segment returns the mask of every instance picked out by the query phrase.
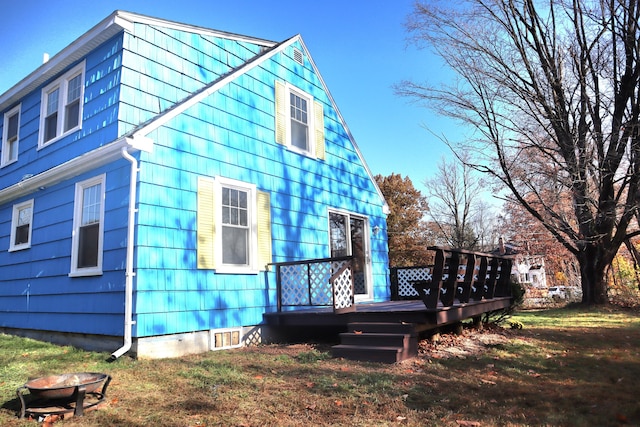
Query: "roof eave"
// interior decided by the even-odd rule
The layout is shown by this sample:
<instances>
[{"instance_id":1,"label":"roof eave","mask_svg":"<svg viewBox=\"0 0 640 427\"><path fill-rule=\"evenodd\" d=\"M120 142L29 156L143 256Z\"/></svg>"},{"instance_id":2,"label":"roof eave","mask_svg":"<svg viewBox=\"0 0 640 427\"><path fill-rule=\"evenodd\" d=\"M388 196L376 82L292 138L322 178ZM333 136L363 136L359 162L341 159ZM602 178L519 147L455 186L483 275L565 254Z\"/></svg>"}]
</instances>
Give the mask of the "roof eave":
<instances>
[{"instance_id":1,"label":"roof eave","mask_svg":"<svg viewBox=\"0 0 640 427\"><path fill-rule=\"evenodd\" d=\"M118 12L114 12L76 40L59 52L48 61L43 64L0 96L0 112L19 102L22 98L42 85L49 79L62 72L69 66L83 58L91 51L123 30L130 27L131 23L123 19L119 16Z\"/></svg>"},{"instance_id":2,"label":"roof eave","mask_svg":"<svg viewBox=\"0 0 640 427\"><path fill-rule=\"evenodd\" d=\"M241 41L248 41L271 48L277 44L272 41L194 26L133 13L117 10L111 14L58 53L0 96L0 112L18 103L24 96L33 91L74 63L80 60L101 44L107 41L123 30L133 32L134 23L141 23L197 32L203 34L228 38Z\"/></svg>"}]
</instances>

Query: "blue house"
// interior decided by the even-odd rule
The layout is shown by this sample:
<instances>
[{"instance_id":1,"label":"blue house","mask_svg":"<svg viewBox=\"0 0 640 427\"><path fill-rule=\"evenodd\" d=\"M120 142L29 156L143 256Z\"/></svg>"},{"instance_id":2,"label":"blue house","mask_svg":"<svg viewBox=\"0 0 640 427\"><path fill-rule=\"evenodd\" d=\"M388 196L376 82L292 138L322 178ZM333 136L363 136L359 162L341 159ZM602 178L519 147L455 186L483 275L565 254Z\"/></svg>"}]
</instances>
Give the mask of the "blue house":
<instances>
[{"instance_id":1,"label":"blue house","mask_svg":"<svg viewBox=\"0 0 640 427\"><path fill-rule=\"evenodd\" d=\"M387 205L300 35L275 42L125 12L117 10L0 96L0 331L111 352L115 358L129 351L141 357L163 357L237 346L264 338L264 315L279 309L278 283L273 264L348 256L352 258L350 279L354 284L354 301L385 301L390 299L386 231Z\"/></svg>"}]
</instances>

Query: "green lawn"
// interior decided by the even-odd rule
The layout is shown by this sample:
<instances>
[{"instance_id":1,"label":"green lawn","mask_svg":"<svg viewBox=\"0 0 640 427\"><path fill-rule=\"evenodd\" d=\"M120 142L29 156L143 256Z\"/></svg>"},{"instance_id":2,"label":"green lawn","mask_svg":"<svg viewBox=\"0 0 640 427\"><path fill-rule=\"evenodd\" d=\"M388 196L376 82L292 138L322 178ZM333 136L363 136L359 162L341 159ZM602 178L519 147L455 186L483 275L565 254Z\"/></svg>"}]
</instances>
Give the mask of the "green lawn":
<instances>
[{"instance_id":1,"label":"green lawn","mask_svg":"<svg viewBox=\"0 0 640 427\"><path fill-rule=\"evenodd\" d=\"M0 334L0 426L35 426L41 424L34 420L18 420L16 390L30 378L72 372L105 372L113 377L104 406L81 417L68 418L55 425L118 426L330 426L461 426L599 426L640 425L640 406L638 400L640 369L640 313L615 309L566 308L518 313L512 320L524 325L520 330L488 328L481 332L468 330L461 336L444 336L437 344L424 341L420 357L395 365L354 362L329 358L329 346L312 344L272 345L217 352L169 360L134 360L124 357L113 363L107 363L108 354L87 352Z\"/></svg>"}]
</instances>

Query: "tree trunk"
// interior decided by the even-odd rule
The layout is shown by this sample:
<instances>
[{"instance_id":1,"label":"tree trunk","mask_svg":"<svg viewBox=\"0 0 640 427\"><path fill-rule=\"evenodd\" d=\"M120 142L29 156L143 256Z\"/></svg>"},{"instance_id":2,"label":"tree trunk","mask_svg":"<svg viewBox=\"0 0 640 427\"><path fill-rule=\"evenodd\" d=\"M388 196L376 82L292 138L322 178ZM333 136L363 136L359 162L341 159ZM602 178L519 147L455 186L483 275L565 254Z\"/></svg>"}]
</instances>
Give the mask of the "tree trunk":
<instances>
[{"instance_id":1,"label":"tree trunk","mask_svg":"<svg viewBox=\"0 0 640 427\"><path fill-rule=\"evenodd\" d=\"M607 261L608 253L601 245L587 245L578 255L578 261L580 266L582 291L582 300L583 304L592 305L603 305L608 303L607 289L606 270L611 260Z\"/></svg>"}]
</instances>

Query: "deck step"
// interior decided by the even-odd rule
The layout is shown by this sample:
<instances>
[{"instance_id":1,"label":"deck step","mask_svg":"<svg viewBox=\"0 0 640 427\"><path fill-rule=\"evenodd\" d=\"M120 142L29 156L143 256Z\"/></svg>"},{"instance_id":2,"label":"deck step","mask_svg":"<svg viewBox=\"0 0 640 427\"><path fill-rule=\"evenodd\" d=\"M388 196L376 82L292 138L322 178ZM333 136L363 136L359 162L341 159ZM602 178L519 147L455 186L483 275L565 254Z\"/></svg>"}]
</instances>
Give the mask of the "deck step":
<instances>
[{"instance_id":1,"label":"deck step","mask_svg":"<svg viewBox=\"0 0 640 427\"><path fill-rule=\"evenodd\" d=\"M398 323L366 322L354 322L347 325L348 332L340 334L340 344L332 347L332 353L334 357L340 357L351 360L372 361L386 363L394 363L417 356L418 334L414 324Z\"/></svg>"},{"instance_id":2,"label":"deck step","mask_svg":"<svg viewBox=\"0 0 640 427\"><path fill-rule=\"evenodd\" d=\"M349 332L376 333L408 334L415 335L417 334L416 329L414 324L408 323L377 322L376 322L354 322L348 323L347 327Z\"/></svg>"},{"instance_id":3,"label":"deck step","mask_svg":"<svg viewBox=\"0 0 640 427\"><path fill-rule=\"evenodd\" d=\"M365 346L371 345L372 346L391 346L403 348L408 345L411 338L410 334L375 333L368 333L348 332L339 334L341 344Z\"/></svg>"},{"instance_id":4,"label":"deck step","mask_svg":"<svg viewBox=\"0 0 640 427\"><path fill-rule=\"evenodd\" d=\"M332 347L332 353L334 357L339 357L351 360L366 361L385 363L394 363L399 362L405 359L402 347L390 346L372 346L350 345L341 344Z\"/></svg>"}]
</instances>

